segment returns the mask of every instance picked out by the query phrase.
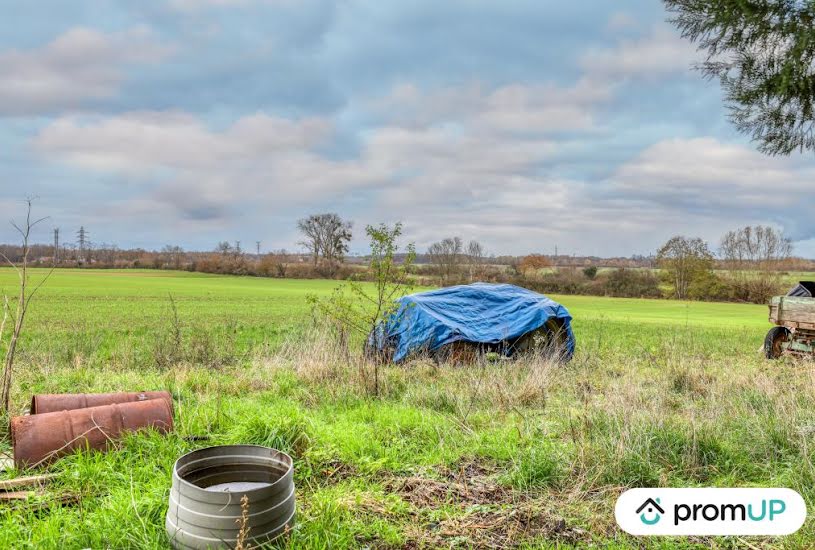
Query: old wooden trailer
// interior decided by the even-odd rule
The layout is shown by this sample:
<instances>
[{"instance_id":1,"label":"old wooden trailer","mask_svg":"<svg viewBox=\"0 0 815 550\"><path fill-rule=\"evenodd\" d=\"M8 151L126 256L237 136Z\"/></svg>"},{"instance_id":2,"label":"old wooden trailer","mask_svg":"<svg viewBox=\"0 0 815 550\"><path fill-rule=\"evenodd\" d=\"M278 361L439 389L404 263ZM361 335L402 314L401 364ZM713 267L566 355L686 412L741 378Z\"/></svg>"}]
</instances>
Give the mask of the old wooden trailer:
<instances>
[{"instance_id":1,"label":"old wooden trailer","mask_svg":"<svg viewBox=\"0 0 815 550\"><path fill-rule=\"evenodd\" d=\"M815 282L805 281L800 283L785 296L779 296L772 298L769 307L769 321L775 325L766 335L764 345L765 356L770 359L775 359L786 353L801 355L815 354Z\"/></svg>"}]
</instances>

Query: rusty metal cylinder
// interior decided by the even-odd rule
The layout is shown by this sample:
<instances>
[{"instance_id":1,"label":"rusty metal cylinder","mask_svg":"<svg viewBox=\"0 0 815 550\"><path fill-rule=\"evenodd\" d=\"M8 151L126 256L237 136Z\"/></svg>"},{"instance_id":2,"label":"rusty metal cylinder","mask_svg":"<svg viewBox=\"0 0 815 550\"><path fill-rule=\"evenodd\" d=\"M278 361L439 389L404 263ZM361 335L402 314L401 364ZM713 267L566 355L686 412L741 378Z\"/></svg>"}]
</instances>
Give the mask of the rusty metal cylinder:
<instances>
[{"instance_id":1,"label":"rusty metal cylinder","mask_svg":"<svg viewBox=\"0 0 815 550\"><path fill-rule=\"evenodd\" d=\"M151 391L147 392L126 392L83 394L39 394L32 397L30 412L34 414L38 414L93 407L115 404L150 400L155 399L165 399L172 408L172 395L167 391Z\"/></svg>"},{"instance_id":2,"label":"rusty metal cylinder","mask_svg":"<svg viewBox=\"0 0 815 550\"><path fill-rule=\"evenodd\" d=\"M286 532L294 524L295 510L295 491L293 479L293 463L290 456L274 449L251 445L230 445L205 448L187 454L178 459L173 468L171 489L166 521L166 527L171 545L178 549L235 548L243 524L248 529L245 543L247 547L263 546Z\"/></svg>"},{"instance_id":3,"label":"rusty metal cylinder","mask_svg":"<svg viewBox=\"0 0 815 550\"><path fill-rule=\"evenodd\" d=\"M173 427L172 408L164 398L133 402L15 417L11 421L11 432L15 466L19 468L34 467L49 463L80 448L105 449L109 443L127 432L147 428L153 428L163 433L171 431Z\"/></svg>"}]
</instances>

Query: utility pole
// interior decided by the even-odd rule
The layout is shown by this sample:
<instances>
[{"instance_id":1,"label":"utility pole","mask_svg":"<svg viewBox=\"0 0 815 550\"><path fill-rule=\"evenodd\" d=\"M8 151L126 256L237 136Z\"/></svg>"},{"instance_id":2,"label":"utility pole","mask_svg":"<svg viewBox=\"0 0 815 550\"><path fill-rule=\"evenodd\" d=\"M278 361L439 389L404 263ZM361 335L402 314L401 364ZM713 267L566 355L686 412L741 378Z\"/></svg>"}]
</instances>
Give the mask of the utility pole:
<instances>
[{"instance_id":1,"label":"utility pole","mask_svg":"<svg viewBox=\"0 0 815 550\"><path fill-rule=\"evenodd\" d=\"M59 261L59 228L54 228L53 231L54 239L54 243L53 262L55 266Z\"/></svg>"},{"instance_id":2,"label":"utility pole","mask_svg":"<svg viewBox=\"0 0 815 550\"><path fill-rule=\"evenodd\" d=\"M241 248L241 242L240 240L236 240L235 243L235 247L236 255L238 255L238 256L242 253Z\"/></svg>"},{"instance_id":3,"label":"utility pole","mask_svg":"<svg viewBox=\"0 0 815 550\"><path fill-rule=\"evenodd\" d=\"M84 262L85 252L86 247L87 243L88 233L82 225L77 233L77 239L79 247L79 253L78 262Z\"/></svg>"},{"instance_id":4,"label":"utility pole","mask_svg":"<svg viewBox=\"0 0 815 550\"><path fill-rule=\"evenodd\" d=\"M261 241L256 241L256 250L257 256L260 256L260 253Z\"/></svg>"}]
</instances>

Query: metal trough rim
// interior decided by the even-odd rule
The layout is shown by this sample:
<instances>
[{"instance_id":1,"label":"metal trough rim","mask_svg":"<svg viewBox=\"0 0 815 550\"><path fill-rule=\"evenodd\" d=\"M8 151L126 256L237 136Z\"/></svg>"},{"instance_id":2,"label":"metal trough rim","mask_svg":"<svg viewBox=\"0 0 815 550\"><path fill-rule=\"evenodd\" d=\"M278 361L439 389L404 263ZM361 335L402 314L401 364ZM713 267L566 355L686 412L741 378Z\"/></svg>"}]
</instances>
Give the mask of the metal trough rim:
<instances>
[{"instance_id":1,"label":"metal trough rim","mask_svg":"<svg viewBox=\"0 0 815 550\"><path fill-rule=\"evenodd\" d=\"M229 496L233 492L214 492L186 480L179 472L179 464L182 468L190 464L195 464L213 458L233 458L238 459L245 458L247 455L235 454L221 454L213 456L198 457L195 455L204 454L218 450L237 449L247 449L265 451L274 451L277 455L268 457L265 461L273 461L286 467L279 478L265 486L253 489L238 491L243 495L252 496L270 492L273 488L279 490L280 485L285 484L287 478L293 471L293 460L289 455L281 451L260 445L249 445L239 444L237 445L218 445L201 448L186 454L176 460L172 468L173 477L177 478L180 484L187 488L197 491L205 492L208 496L215 495L224 495Z\"/></svg>"}]
</instances>

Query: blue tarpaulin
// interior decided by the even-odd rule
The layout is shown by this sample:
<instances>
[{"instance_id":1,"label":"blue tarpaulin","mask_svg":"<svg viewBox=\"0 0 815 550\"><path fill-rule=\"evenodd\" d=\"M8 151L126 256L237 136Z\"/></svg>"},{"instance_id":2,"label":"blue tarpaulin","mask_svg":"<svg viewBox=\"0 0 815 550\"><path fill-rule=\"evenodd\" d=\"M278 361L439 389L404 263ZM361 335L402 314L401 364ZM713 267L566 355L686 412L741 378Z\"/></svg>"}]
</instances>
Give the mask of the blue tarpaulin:
<instances>
[{"instance_id":1,"label":"blue tarpaulin","mask_svg":"<svg viewBox=\"0 0 815 550\"><path fill-rule=\"evenodd\" d=\"M497 344L514 340L541 327L552 318L560 319L567 336L565 354L569 359L574 351L574 338L571 328L571 317L566 308L543 295L514 285L475 283L408 295L399 299L399 306L393 315L380 326L369 342L378 348L394 347L393 361L399 362L415 351L424 350L433 351L453 342L462 341L486 344Z\"/></svg>"}]
</instances>

